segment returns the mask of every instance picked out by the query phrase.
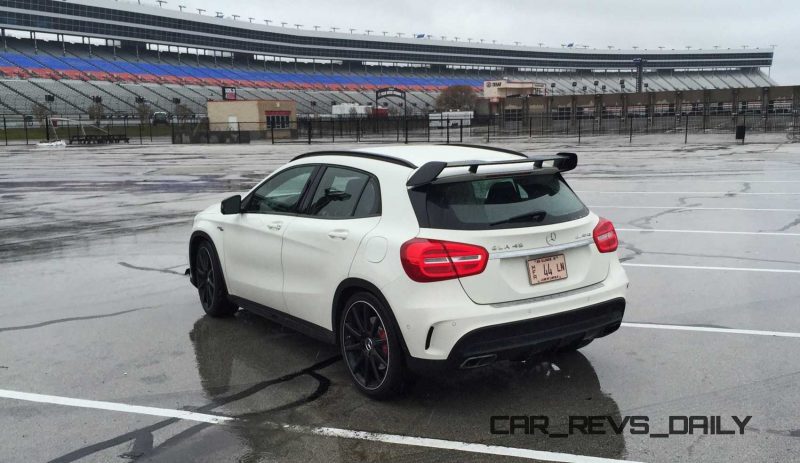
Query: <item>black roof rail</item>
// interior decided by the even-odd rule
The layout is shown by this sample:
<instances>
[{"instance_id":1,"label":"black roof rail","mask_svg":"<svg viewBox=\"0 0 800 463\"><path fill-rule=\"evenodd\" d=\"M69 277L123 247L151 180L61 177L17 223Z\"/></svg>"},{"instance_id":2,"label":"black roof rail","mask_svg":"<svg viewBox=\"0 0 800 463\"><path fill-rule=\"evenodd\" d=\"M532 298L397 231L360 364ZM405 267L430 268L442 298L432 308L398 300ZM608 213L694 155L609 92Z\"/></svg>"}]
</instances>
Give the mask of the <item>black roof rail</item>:
<instances>
[{"instance_id":1,"label":"black roof rail","mask_svg":"<svg viewBox=\"0 0 800 463\"><path fill-rule=\"evenodd\" d=\"M428 184L436 180L445 168L458 167L468 167L469 174L477 174L479 166L533 163L533 168L543 168L543 163L547 161L553 161L553 167L560 172L565 172L574 169L577 165L577 154L573 153L560 152L554 155L545 155L525 156L525 159L494 161L461 161L448 163L440 161L433 161L426 163L414 172L407 182L407 186L413 188Z\"/></svg>"},{"instance_id":2,"label":"black roof rail","mask_svg":"<svg viewBox=\"0 0 800 463\"><path fill-rule=\"evenodd\" d=\"M471 148L480 149L505 153L519 156L524 157L528 157L527 155L521 152L505 148L499 148L501 147L482 145L475 144L453 143L448 144L439 144L445 146L453 146Z\"/></svg>"},{"instance_id":3,"label":"black roof rail","mask_svg":"<svg viewBox=\"0 0 800 463\"><path fill-rule=\"evenodd\" d=\"M318 151L301 154L293 158L292 161L309 157L320 156L326 156L330 155L335 156L346 156L363 158L387 162L411 168L416 169L416 165L406 160L399 158L382 154L356 151L347 151L343 150L339 151L333 150L335 151Z\"/></svg>"}]
</instances>

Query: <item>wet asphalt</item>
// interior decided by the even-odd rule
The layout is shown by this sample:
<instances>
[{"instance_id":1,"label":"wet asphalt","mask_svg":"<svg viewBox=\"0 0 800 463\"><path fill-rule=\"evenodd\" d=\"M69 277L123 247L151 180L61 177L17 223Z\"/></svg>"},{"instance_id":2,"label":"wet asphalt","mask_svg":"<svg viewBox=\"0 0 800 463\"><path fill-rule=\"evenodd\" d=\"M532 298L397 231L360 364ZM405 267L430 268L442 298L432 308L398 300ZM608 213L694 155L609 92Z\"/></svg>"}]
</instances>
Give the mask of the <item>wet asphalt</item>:
<instances>
[{"instance_id":1,"label":"wet asphalt","mask_svg":"<svg viewBox=\"0 0 800 463\"><path fill-rule=\"evenodd\" d=\"M0 389L237 417L232 424L218 425L131 413L0 398L0 461L95 461L99 462L230 461L523 461L512 458L286 431L281 424L329 427L637 461L797 461L800 457L800 338L739 333L672 330L627 326L573 354L546 355L524 364L497 364L473 371L419 378L404 395L390 402L374 402L355 392L335 349L241 310L232 319L213 319L203 315L195 290L185 277L187 240L193 214L209 204L246 189L294 155L310 148L301 145L195 146L69 148L58 152L18 148L0 151ZM593 139L577 147L573 140L501 145L544 152L576 150L580 166L566 178L592 210L612 220L620 231L620 257L626 263L668 267L626 266L631 283L625 322L800 333L800 144L782 144L779 137L741 145L719 137L685 145L673 138L652 136L628 144L626 139ZM731 417L752 416L743 434L713 435L699 432L656 438L624 431L556 438L522 433L499 435L490 433L491 416L548 416L552 432L567 432L569 416L648 417L652 434L667 430L670 416L721 416L724 428L736 429Z\"/></svg>"}]
</instances>

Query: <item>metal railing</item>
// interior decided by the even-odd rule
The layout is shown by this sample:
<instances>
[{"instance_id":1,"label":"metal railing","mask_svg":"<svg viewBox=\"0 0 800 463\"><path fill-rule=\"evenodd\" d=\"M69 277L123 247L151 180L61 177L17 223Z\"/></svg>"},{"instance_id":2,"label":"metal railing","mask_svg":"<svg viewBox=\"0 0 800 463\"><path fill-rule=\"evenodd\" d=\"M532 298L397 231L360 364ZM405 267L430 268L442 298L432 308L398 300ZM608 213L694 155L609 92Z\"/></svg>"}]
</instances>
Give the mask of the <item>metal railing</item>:
<instances>
[{"instance_id":1,"label":"metal railing","mask_svg":"<svg viewBox=\"0 0 800 463\"><path fill-rule=\"evenodd\" d=\"M626 136L631 140L636 136L648 134L672 134L683 137L685 143L689 138L709 134L735 134L737 126L745 126L747 133L795 133L800 127L799 115L788 113L763 115L750 113L730 114L668 114L647 115L642 114L589 116L572 116L568 114L534 114L514 119L495 116L478 116L468 119L429 119L423 116L395 117L320 117L291 120L275 127L264 122L238 122L210 123L206 120L173 124L173 143L240 143L263 142L275 144L284 143L418 143L422 142L441 143L458 143L472 141L520 140L539 138L573 138L579 142L586 137Z\"/></svg>"}]
</instances>

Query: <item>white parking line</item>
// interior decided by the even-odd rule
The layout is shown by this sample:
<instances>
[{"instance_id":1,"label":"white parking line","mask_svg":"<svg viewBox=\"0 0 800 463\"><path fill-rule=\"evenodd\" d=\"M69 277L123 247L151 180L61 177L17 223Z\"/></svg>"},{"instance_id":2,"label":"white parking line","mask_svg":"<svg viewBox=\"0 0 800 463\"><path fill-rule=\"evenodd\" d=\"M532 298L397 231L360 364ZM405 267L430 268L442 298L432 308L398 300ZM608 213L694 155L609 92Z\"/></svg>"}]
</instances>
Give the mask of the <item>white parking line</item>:
<instances>
[{"instance_id":1,"label":"white parking line","mask_svg":"<svg viewBox=\"0 0 800 463\"><path fill-rule=\"evenodd\" d=\"M719 207L693 207L671 206L628 206L606 205L589 205L588 208L620 209L646 209L667 210L671 209L680 210L696 210L719 211L736 211L759 212L790 212L795 213L800 212L800 209L767 208L741 208Z\"/></svg>"},{"instance_id":2,"label":"white parking line","mask_svg":"<svg viewBox=\"0 0 800 463\"><path fill-rule=\"evenodd\" d=\"M462 442L438 439L348 430L325 427L311 427L288 425L283 428L292 431L314 434L323 436L373 441L403 445L441 449L498 456L505 456L554 462L577 463L603 463L630 461L561 453L528 449Z\"/></svg>"},{"instance_id":3,"label":"white parking line","mask_svg":"<svg viewBox=\"0 0 800 463\"><path fill-rule=\"evenodd\" d=\"M735 179L723 180L703 179L702 183L734 183L738 184L749 183L800 183L800 180L745 180ZM612 180L616 182L622 181L627 182L643 182L640 180L622 180L616 177L581 177L577 176L575 179L575 183L585 181ZM658 183L666 183L673 184L676 182L681 180L656 180L648 179L647 184ZM686 181L698 181L694 178ZM653 177L650 175L644 175L643 177ZM629 176L633 177L637 176Z\"/></svg>"},{"instance_id":4,"label":"white parking line","mask_svg":"<svg viewBox=\"0 0 800 463\"><path fill-rule=\"evenodd\" d=\"M618 463L628 460L621 460L518 448L420 437L360 431L328 427L317 427L271 423L264 423L292 432L329 437L352 439L410 446L431 448L497 456L506 456L545 461L568 463ZM0 398L12 399L33 402L147 415L181 419L191 421L215 424L223 424L235 422L235 418L179 410L131 405L120 403L97 401L58 396L29 393L0 389Z\"/></svg>"},{"instance_id":5,"label":"white parking line","mask_svg":"<svg viewBox=\"0 0 800 463\"><path fill-rule=\"evenodd\" d=\"M708 234L719 234L742 235L755 235L778 236L800 236L800 233L776 232L755 232L733 231L723 231L701 230L688 230L666 229L660 229L620 228L616 228L617 231L628 232L651 232L674 233L685 233Z\"/></svg>"},{"instance_id":6,"label":"white parking line","mask_svg":"<svg viewBox=\"0 0 800 463\"><path fill-rule=\"evenodd\" d=\"M732 271L765 272L763 273L791 273L800 274L800 270L786 269L747 268L733 267L703 266L673 265L657 264L626 263L621 264L626 267L660 268L678 269L699 270L709 270Z\"/></svg>"},{"instance_id":7,"label":"white parking line","mask_svg":"<svg viewBox=\"0 0 800 463\"><path fill-rule=\"evenodd\" d=\"M800 338L800 333L756 330L734 329L709 327L678 325L652 324L643 323L623 322L622 326L626 327L655 329L689 331L710 332L718 333L739 334L765 336L783 337Z\"/></svg>"},{"instance_id":8,"label":"white parking line","mask_svg":"<svg viewBox=\"0 0 800 463\"><path fill-rule=\"evenodd\" d=\"M800 195L800 192L746 192L724 191L617 191L595 190L575 190L576 193L590 193L613 194L670 194L693 195L730 195L734 196L749 195Z\"/></svg>"},{"instance_id":9,"label":"white parking line","mask_svg":"<svg viewBox=\"0 0 800 463\"><path fill-rule=\"evenodd\" d=\"M119 403L80 399L7 390L0 389L0 398L5 398L75 407L105 410L172 418L215 424L221 424L232 420L232 418L223 416L198 413L188 411L131 405Z\"/></svg>"}]
</instances>

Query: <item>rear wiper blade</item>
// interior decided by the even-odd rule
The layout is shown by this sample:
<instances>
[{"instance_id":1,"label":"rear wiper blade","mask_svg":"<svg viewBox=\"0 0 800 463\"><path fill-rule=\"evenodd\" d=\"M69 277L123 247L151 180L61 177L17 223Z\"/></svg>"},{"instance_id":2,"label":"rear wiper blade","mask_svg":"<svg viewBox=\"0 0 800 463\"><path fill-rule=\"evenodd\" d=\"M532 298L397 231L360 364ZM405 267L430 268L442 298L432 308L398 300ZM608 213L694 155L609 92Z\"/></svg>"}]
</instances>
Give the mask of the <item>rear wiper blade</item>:
<instances>
[{"instance_id":1,"label":"rear wiper blade","mask_svg":"<svg viewBox=\"0 0 800 463\"><path fill-rule=\"evenodd\" d=\"M493 222L488 225L492 226L526 220L527 219L533 220L537 222L541 222L547 215L546 211L541 210L537 210L513 216L509 218L494 222Z\"/></svg>"}]
</instances>

